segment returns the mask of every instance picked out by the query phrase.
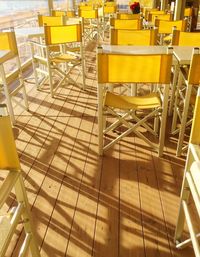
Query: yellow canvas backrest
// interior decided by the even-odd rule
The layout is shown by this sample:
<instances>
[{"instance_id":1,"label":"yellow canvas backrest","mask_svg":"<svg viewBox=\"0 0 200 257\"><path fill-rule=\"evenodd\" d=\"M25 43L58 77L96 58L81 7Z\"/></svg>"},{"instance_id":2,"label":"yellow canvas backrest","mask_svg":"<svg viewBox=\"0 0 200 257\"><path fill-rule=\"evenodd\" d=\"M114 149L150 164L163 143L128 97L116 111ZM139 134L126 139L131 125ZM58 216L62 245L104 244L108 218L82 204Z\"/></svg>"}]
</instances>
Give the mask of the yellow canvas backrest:
<instances>
[{"instance_id":1,"label":"yellow canvas backrest","mask_svg":"<svg viewBox=\"0 0 200 257\"><path fill-rule=\"evenodd\" d=\"M124 20L129 19L134 19L132 20L140 19L141 15L140 14L136 14L122 13L117 13L117 19L126 19Z\"/></svg>"},{"instance_id":2,"label":"yellow canvas backrest","mask_svg":"<svg viewBox=\"0 0 200 257\"><path fill-rule=\"evenodd\" d=\"M153 10L149 11L147 11L146 18L148 21L152 21L152 17L154 16L163 15L165 14L165 11Z\"/></svg>"},{"instance_id":3,"label":"yellow canvas backrest","mask_svg":"<svg viewBox=\"0 0 200 257\"><path fill-rule=\"evenodd\" d=\"M117 9L117 6L104 6L104 14L107 14L116 13Z\"/></svg>"},{"instance_id":4,"label":"yellow canvas backrest","mask_svg":"<svg viewBox=\"0 0 200 257\"><path fill-rule=\"evenodd\" d=\"M116 6L116 2L105 2L104 6Z\"/></svg>"},{"instance_id":5,"label":"yellow canvas backrest","mask_svg":"<svg viewBox=\"0 0 200 257\"><path fill-rule=\"evenodd\" d=\"M155 19L164 20L171 21L172 19L172 14L162 14L160 15L152 15L152 21L155 22Z\"/></svg>"},{"instance_id":6,"label":"yellow canvas backrest","mask_svg":"<svg viewBox=\"0 0 200 257\"><path fill-rule=\"evenodd\" d=\"M175 30L173 33L173 39L172 43L173 45L186 46L200 46L200 32L182 32L179 30Z\"/></svg>"},{"instance_id":7,"label":"yellow canvas backrest","mask_svg":"<svg viewBox=\"0 0 200 257\"><path fill-rule=\"evenodd\" d=\"M80 17L88 19L94 19L98 18L98 10L96 9L92 10L79 10L79 17Z\"/></svg>"},{"instance_id":8,"label":"yellow canvas backrest","mask_svg":"<svg viewBox=\"0 0 200 257\"><path fill-rule=\"evenodd\" d=\"M79 10L86 11L93 10L93 5L86 5L82 6L79 6Z\"/></svg>"},{"instance_id":9,"label":"yellow canvas backrest","mask_svg":"<svg viewBox=\"0 0 200 257\"><path fill-rule=\"evenodd\" d=\"M65 20L64 16L48 16L38 15L38 25L41 27L45 25L50 26L64 25L65 24Z\"/></svg>"},{"instance_id":10,"label":"yellow canvas backrest","mask_svg":"<svg viewBox=\"0 0 200 257\"><path fill-rule=\"evenodd\" d=\"M0 49L3 50L11 50L12 52L12 54L16 55L18 54L18 50L17 46L16 39L14 31L10 32L0 32Z\"/></svg>"},{"instance_id":11,"label":"yellow canvas backrest","mask_svg":"<svg viewBox=\"0 0 200 257\"><path fill-rule=\"evenodd\" d=\"M100 53L99 51L98 56L98 82L101 83L160 83L169 84L170 82L172 59L172 54L151 54L145 55L137 54L139 55L108 53Z\"/></svg>"},{"instance_id":12,"label":"yellow canvas backrest","mask_svg":"<svg viewBox=\"0 0 200 257\"><path fill-rule=\"evenodd\" d=\"M133 29L137 30L142 29L142 21L141 19L135 20L124 20L111 18L110 22L111 26L112 26L116 29Z\"/></svg>"},{"instance_id":13,"label":"yellow canvas backrest","mask_svg":"<svg viewBox=\"0 0 200 257\"><path fill-rule=\"evenodd\" d=\"M190 84L199 85L200 83L200 59L199 48L194 48L194 51L193 49L194 54L193 54L191 62L190 67L188 78L188 83Z\"/></svg>"},{"instance_id":14,"label":"yellow canvas backrest","mask_svg":"<svg viewBox=\"0 0 200 257\"><path fill-rule=\"evenodd\" d=\"M72 42L80 42L82 41L82 37L81 24L73 24L75 25L56 26L45 26L45 41L46 45L62 44Z\"/></svg>"},{"instance_id":15,"label":"yellow canvas backrest","mask_svg":"<svg viewBox=\"0 0 200 257\"><path fill-rule=\"evenodd\" d=\"M111 29L111 45L139 45L143 46L156 45L157 43L157 34L158 30L157 29L147 30L127 30L115 29Z\"/></svg>"},{"instance_id":16,"label":"yellow canvas backrest","mask_svg":"<svg viewBox=\"0 0 200 257\"><path fill-rule=\"evenodd\" d=\"M192 16L192 8L188 7L190 8L185 8L184 11L184 17L188 17Z\"/></svg>"},{"instance_id":17,"label":"yellow canvas backrest","mask_svg":"<svg viewBox=\"0 0 200 257\"><path fill-rule=\"evenodd\" d=\"M0 169L9 170L19 170L21 169L15 143L13 133L9 116L0 116Z\"/></svg>"},{"instance_id":18,"label":"yellow canvas backrest","mask_svg":"<svg viewBox=\"0 0 200 257\"><path fill-rule=\"evenodd\" d=\"M73 10L69 11L67 11L67 17L71 18L75 17L75 11Z\"/></svg>"},{"instance_id":19,"label":"yellow canvas backrest","mask_svg":"<svg viewBox=\"0 0 200 257\"><path fill-rule=\"evenodd\" d=\"M174 27L178 28L177 29L177 30L184 31L186 30L187 22L187 20L168 21L162 20L157 20L156 18L155 22L155 26L158 27L158 33L168 34L172 33L173 26Z\"/></svg>"},{"instance_id":20,"label":"yellow canvas backrest","mask_svg":"<svg viewBox=\"0 0 200 257\"><path fill-rule=\"evenodd\" d=\"M66 16L67 14L67 12L66 11L56 10L51 10L52 17L53 16Z\"/></svg>"}]
</instances>

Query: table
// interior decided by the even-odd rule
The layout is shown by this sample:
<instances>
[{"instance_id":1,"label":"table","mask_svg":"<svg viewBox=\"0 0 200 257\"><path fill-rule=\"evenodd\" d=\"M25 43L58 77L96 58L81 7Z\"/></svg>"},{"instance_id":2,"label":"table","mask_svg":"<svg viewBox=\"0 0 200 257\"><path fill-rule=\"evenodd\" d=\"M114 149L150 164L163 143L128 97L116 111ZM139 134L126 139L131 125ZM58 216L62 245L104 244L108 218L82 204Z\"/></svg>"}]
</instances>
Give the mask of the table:
<instances>
[{"instance_id":1,"label":"table","mask_svg":"<svg viewBox=\"0 0 200 257\"><path fill-rule=\"evenodd\" d=\"M189 65L190 63L193 51L193 49L196 47L194 46L173 46L173 53L177 60L180 66L181 65ZM200 46L199 47L200 49Z\"/></svg>"}]
</instances>

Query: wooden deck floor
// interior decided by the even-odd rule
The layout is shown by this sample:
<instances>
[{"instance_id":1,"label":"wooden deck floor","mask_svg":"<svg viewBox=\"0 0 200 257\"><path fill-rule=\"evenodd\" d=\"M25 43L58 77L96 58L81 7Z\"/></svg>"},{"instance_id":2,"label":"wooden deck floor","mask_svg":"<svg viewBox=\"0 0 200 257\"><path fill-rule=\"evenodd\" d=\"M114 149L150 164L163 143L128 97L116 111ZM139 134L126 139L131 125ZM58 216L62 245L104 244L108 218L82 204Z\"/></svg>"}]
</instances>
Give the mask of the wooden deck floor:
<instances>
[{"instance_id":1,"label":"wooden deck floor","mask_svg":"<svg viewBox=\"0 0 200 257\"><path fill-rule=\"evenodd\" d=\"M95 51L87 52L88 77L87 82L87 90L83 91L72 85L60 88L54 100L47 91L37 91L33 84L26 84L30 103L30 112L26 112L16 107L17 123L14 129L17 147L25 179L25 183L34 221L42 256L56 257L60 256L75 257L164 257L175 256L190 257L194 256L191 247L183 250L175 250L173 239L179 202L179 197L182 180L184 160L175 158L175 144L167 139L164 157L160 159L143 141L134 136L130 137L116 145L101 158L97 153L97 92ZM18 245L23 236L19 229L6 256L17 256ZM74 72L74 78L81 82L79 74ZM8 206L12 205L13 201L12 196L8 202Z\"/></svg>"}]
</instances>

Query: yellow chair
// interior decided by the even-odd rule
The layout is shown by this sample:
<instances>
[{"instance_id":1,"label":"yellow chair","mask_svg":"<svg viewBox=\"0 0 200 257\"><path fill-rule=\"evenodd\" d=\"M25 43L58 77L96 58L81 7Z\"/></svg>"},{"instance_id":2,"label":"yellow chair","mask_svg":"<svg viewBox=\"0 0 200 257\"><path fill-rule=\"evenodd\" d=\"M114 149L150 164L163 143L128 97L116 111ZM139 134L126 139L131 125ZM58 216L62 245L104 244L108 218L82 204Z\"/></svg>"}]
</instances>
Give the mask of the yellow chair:
<instances>
[{"instance_id":1,"label":"yellow chair","mask_svg":"<svg viewBox=\"0 0 200 257\"><path fill-rule=\"evenodd\" d=\"M45 43L43 44L32 41L32 48L31 46L32 53L33 65L36 82L37 87L41 87L48 78L49 80L51 96L53 97L56 90L65 82L69 83L76 84L69 76L72 69L81 65L82 74L83 82L82 88L85 89L85 73L82 40L82 28L81 24L73 24L75 25L55 26L44 26L45 38ZM35 45L43 48L45 55L40 57L37 52L35 54L34 47ZM53 82L53 75L57 75L61 78L60 82L55 86ZM60 52L56 53L53 51L51 51L52 46L60 46ZM76 53L77 47L70 48L72 43L79 43L79 53ZM39 83L39 79L38 73L45 75L40 85ZM40 68L38 64L45 66L48 69ZM62 64L67 64L64 66L60 67Z\"/></svg>"},{"instance_id":2,"label":"yellow chair","mask_svg":"<svg viewBox=\"0 0 200 257\"><path fill-rule=\"evenodd\" d=\"M65 25L66 21L66 17L64 16L48 16L40 15L39 13L38 18L38 23L39 27L41 27L45 25L50 26L54 26L59 25L57 26L61 25Z\"/></svg>"},{"instance_id":3,"label":"yellow chair","mask_svg":"<svg viewBox=\"0 0 200 257\"><path fill-rule=\"evenodd\" d=\"M25 233L25 238L20 250L20 256L27 256L27 251L30 247L31 256L40 257L39 250L36 241L34 227L32 222L31 217L30 209L22 176L22 172L19 161L14 140L13 132L11 127L10 118L7 113L5 106L1 105L0 108L0 171L2 175L6 176L4 180L2 181L0 189L0 206L1 210L0 223L0 256L5 256L7 250L14 234L15 234L18 223L19 224L23 225ZM16 194L16 199L17 205L7 212L2 208L5 204L11 193L13 198L13 194Z\"/></svg>"},{"instance_id":4,"label":"yellow chair","mask_svg":"<svg viewBox=\"0 0 200 257\"><path fill-rule=\"evenodd\" d=\"M134 20L126 20L111 18L110 23L111 26L116 29L123 29L138 30L142 29L142 19Z\"/></svg>"},{"instance_id":5,"label":"yellow chair","mask_svg":"<svg viewBox=\"0 0 200 257\"><path fill-rule=\"evenodd\" d=\"M192 121L193 112L193 108L195 104L196 97L195 96L195 88L194 86L200 84L193 80L199 75L198 69L200 68L200 55L196 54L194 54L191 63L191 68L189 69L184 67L180 67L179 78L177 85L174 107L172 126L172 134L174 135L178 133L179 134L177 148L177 153L176 151L177 157L181 155L183 151L187 149L187 145L184 146L184 144L185 130L187 126L191 125ZM186 86L182 86L183 83ZM197 74L194 73L195 70ZM192 110L189 112L190 108Z\"/></svg>"},{"instance_id":6,"label":"yellow chair","mask_svg":"<svg viewBox=\"0 0 200 257\"><path fill-rule=\"evenodd\" d=\"M111 45L142 45L140 46L156 45L157 43L157 34L158 30L157 29L145 30L133 30L115 29L111 28Z\"/></svg>"},{"instance_id":7,"label":"yellow chair","mask_svg":"<svg viewBox=\"0 0 200 257\"><path fill-rule=\"evenodd\" d=\"M196 230L194 221L193 220L193 215L191 215L191 206L195 207L198 215L200 218L200 183L199 185L200 177L199 179L200 171L200 118L200 86L199 88L200 80L200 74L197 70L200 62L200 55L198 50L195 50L190 67L188 81L194 85L198 85L197 99L196 100L191 132L190 136L189 145L186 162L184 173L182 186L180 198L180 204L179 208L174 240L176 245L176 248L181 249L187 246L192 243L193 249L196 257L200 257L200 248L198 240L199 236ZM188 228L190 237L183 241L183 235L185 223L186 223ZM194 205L191 205L191 197L193 200ZM192 211L194 213L194 207Z\"/></svg>"},{"instance_id":8,"label":"yellow chair","mask_svg":"<svg viewBox=\"0 0 200 257\"><path fill-rule=\"evenodd\" d=\"M124 137L133 132L153 148L158 150L159 156L162 156L165 136L165 132L167 112L169 89L172 60L172 53L160 54L124 54L104 52L102 48L99 48L97 56L98 70L98 124L99 146L99 154L101 155L112 146ZM114 93L107 90L107 84L114 84L135 83L146 84L153 83L159 86L164 85L163 92L160 90L141 96L127 96ZM137 129L141 127L156 136L158 131L158 115L161 119L159 141L159 146L157 147ZM120 126L127 127L119 136L115 137L112 131L120 127ZM113 122L107 125L105 119L105 114L111 122L110 115L117 120ZM147 122L150 120L155 118L155 127ZM106 137L105 144L104 141L104 137ZM109 136L111 132L111 138Z\"/></svg>"},{"instance_id":9,"label":"yellow chair","mask_svg":"<svg viewBox=\"0 0 200 257\"><path fill-rule=\"evenodd\" d=\"M155 26L158 27L158 32L160 36L160 44L163 44L164 41L170 41L172 40L172 36L169 34L172 34L173 30L174 27L178 28L176 29L182 31L186 31L187 25L187 19L181 20L171 21L155 19ZM166 35L170 35L169 37Z\"/></svg>"},{"instance_id":10,"label":"yellow chair","mask_svg":"<svg viewBox=\"0 0 200 257\"><path fill-rule=\"evenodd\" d=\"M79 17L83 18L82 19L82 24L83 28L82 28L84 36L84 42L90 41L94 39L96 35L97 41L98 41L100 31L99 30L99 25L98 10L96 9L87 10L83 10L79 9Z\"/></svg>"},{"instance_id":11,"label":"yellow chair","mask_svg":"<svg viewBox=\"0 0 200 257\"><path fill-rule=\"evenodd\" d=\"M28 103L26 91L23 79L23 76L18 52L16 39L15 34L12 30L11 32L0 32L0 50L7 50L10 52L9 53L4 60L0 58L0 87L2 88L5 95L6 100L10 116L13 124L15 123L14 110L12 103L12 101L16 104L28 110ZM7 61L11 61L11 60L15 62L17 67L15 71L12 75L7 73L5 69L5 65ZM23 97L24 101L24 105L22 104L21 99L18 102L15 97L16 97L21 90ZM19 85L14 88L16 89L14 89L9 85L15 80L13 79L18 79L19 81Z\"/></svg>"},{"instance_id":12,"label":"yellow chair","mask_svg":"<svg viewBox=\"0 0 200 257\"><path fill-rule=\"evenodd\" d=\"M123 13L117 13L117 19L128 20L126 19L136 20L141 18L141 14L137 14Z\"/></svg>"}]
</instances>

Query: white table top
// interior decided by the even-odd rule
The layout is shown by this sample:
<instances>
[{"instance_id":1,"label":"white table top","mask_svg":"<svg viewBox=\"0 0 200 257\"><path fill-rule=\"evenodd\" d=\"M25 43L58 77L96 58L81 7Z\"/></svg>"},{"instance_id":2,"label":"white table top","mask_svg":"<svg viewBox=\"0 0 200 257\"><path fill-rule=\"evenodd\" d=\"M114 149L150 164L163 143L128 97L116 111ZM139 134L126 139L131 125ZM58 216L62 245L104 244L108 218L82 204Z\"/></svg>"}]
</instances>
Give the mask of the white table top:
<instances>
[{"instance_id":1,"label":"white table top","mask_svg":"<svg viewBox=\"0 0 200 257\"><path fill-rule=\"evenodd\" d=\"M117 53L122 53L139 54L157 54L155 53L163 54L167 53L167 47L165 46L131 46L109 45L102 45L103 51L105 53L110 53L108 52Z\"/></svg>"},{"instance_id":2,"label":"white table top","mask_svg":"<svg viewBox=\"0 0 200 257\"><path fill-rule=\"evenodd\" d=\"M29 39L30 39L34 37L40 37L44 35L44 28L42 27L29 27L25 28L21 28L15 29L15 34L18 36L23 36L28 38Z\"/></svg>"},{"instance_id":3,"label":"white table top","mask_svg":"<svg viewBox=\"0 0 200 257\"><path fill-rule=\"evenodd\" d=\"M11 51L9 50L0 50L0 64L1 64L9 59L9 58Z\"/></svg>"},{"instance_id":4,"label":"white table top","mask_svg":"<svg viewBox=\"0 0 200 257\"><path fill-rule=\"evenodd\" d=\"M180 65L189 65L190 63L193 51L193 50L195 46L173 46L173 51L174 55L178 61Z\"/></svg>"}]
</instances>

